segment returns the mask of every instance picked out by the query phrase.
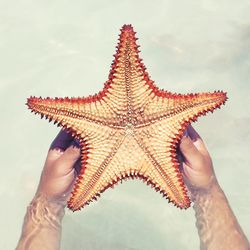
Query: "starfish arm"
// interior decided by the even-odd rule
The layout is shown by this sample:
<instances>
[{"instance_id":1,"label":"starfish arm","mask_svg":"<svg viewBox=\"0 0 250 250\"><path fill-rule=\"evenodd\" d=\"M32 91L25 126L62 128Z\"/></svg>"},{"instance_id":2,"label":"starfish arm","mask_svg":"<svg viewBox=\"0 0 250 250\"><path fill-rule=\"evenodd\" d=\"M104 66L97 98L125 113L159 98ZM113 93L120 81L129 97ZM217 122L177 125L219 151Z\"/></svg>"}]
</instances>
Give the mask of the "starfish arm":
<instances>
[{"instance_id":1,"label":"starfish arm","mask_svg":"<svg viewBox=\"0 0 250 250\"><path fill-rule=\"evenodd\" d=\"M182 176L179 169L179 162L177 159L177 155L176 151L178 143L181 137L178 132L181 127L172 122L168 120L165 120L160 122L154 123L149 126L141 128L139 130L137 138L137 142L143 150L153 166L153 170L149 172L148 179L150 183L152 183L156 190L160 190L160 192L178 207L183 208L188 208L190 205L190 201L187 195L187 191L183 181Z\"/></svg>"},{"instance_id":2,"label":"starfish arm","mask_svg":"<svg viewBox=\"0 0 250 250\"><path fill-rule=\"evenodd\" d=\"M79 175L75 183L70 200L68 202L68 207L74 211L79 210L86 205L87 205L92 201L97 199L103 191L109 187L118 180L116 174L115 169L110 167L110 163L119 150L124 140L124 136L121 131L115 131L108 129L108 131L98 132L97 134L93 133L93 134L82 139L81 140L82 155L81 160L81 170Z\"/></svg>"},{"instance_id":3,"label":"starfish arm","mask_svg":"<svg viewBox=\"0 0 250 250\"><path fill-rule=\"evenodd\" d=\"M109 166L109 170L113 170L105 174L111 177L112 181L110 183L105 189L115 184L119 181L122 180L138 178L144 181L147 185L151 185L156 191L160 191L166 198L180 208L186 208L190 206L190 202L187 196L186 190L179 170L179 166L177 160L173 159L170 159L170 153L166 152L166 140L162 140L162 138L155 143L156 147L152 149L151 142L144 140L145 135L140 134L138 130L131 133L127 132L120 148L115 155ZM158 151L159 157L155 156L155 151ZM161 143L161 149L159 146Z\"/></svg>"},{"instance_id":4,"label":"starfish arm","mask_svg":"<svg viewBox=\"0 0 250 250\"><path fill-rule=\"evenodd\" d=\"M172 117L178 117L180 122L185 123L189 123L196 120L199 115L205 115L208 111L212 112L226 102L227 98L226 93L221 91L216 91L212 93L208 93L186 94L173 94L169 92L162 91L155 95L154 95L153 99L147 105L144 109L144 114L149 122L153 122L158 121L164 119L168 119Z\"/></svg>"},{"instance_id":5,"label":"starfish arm","mask_svg":"<svg viewBox=\"0 0 250 250\"><path fill-rule=\"evenodd\" d=\"M105 104L105 101L98 97L94 97L82 98L50 98L32 97L28 98L27 103L28 108L33 112L40 114L42 118L44 117L50 121L52 120L65 128L70 128L73 134L75 134L80 131L81 127L85 124L89 126L100 125L111 127L117 127L117 121L116 117L113 112L109 106Z\"/></svg>"},{"instance_id":6,"label":"starfish arm","mask_svg":"<svg viewBox=\"0 0 250 250\"><path fill-rule=\"evenodd\" d=\"M144 180L148 185L151 184L156 190L160 192L176 205L182 208L186 208L189 207L189 202L178 168L177 162L173 160L165 164L162 163L162 159L155 159L154 152L150 150L138 136L134 137L131 133L126 132L122 134L115 134L112 138L110 144L110 137L105 134L99 137L94 141L91 139L85 139L85 143L82 146L83 150L82 161L82 169L77 181L71 197L68 203L68 207L74 211L80 209L99 197L101 193L110 187L112 187L120 181L130 178L139 178ZM109 138L109 142L105 141ZM95 154L95 158L91 156Z\"/></svg>"},{"instance_id":7,"label":"starfish arm","mask_svg":"<svg viewBox=\"0 0 250 250\"><path fill-rule=\"evenodd\" d=\"M136 42L137 38L135 37L135 33L131 25L124 25L121 30L121 33L119 38L119 42L117 46L116 54L114 56L115 58L111 66L109 77L110 87L109 91L110 96L108 98L110 102L116 104L118 112L123 113L126 111L128 114L135 113L139 113L140 108L141 104L147 101L145 97L149 96L150 92L147 82L149 79L146 68L142 62L142 60L139 56L139 46Z\"/></svg>"}]
</instances>

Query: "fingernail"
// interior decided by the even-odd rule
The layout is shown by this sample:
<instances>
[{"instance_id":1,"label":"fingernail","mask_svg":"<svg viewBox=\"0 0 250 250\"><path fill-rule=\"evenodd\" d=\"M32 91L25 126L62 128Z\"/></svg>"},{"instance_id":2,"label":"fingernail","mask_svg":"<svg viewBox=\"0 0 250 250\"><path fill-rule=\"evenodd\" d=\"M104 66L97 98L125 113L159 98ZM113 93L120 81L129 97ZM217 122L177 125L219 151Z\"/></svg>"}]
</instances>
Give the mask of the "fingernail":
<instances>
[{"instance_id":1,"label":"fingernail","mask_svg":"<svg viewBox=\"0 0 250 250\"><path fill-rule=\"evenodd\" d=\"M66 149L69 145L73 139L73 138L70 134L63 130L61 130L59 134L56 137L52 143L50 147L50 149L59 148L63 149L61 150L66 150Z\"/></svg>"},{"instance_id":2,"label":"fingernail","mask_svg":"<svg viewBox=\"0 0 250 250\"><path fill-rule=\"evenodd\" d=\"M75 139L71 142L70 146L71 146L75 147L80 148L80 142L76 139Z\"/></svg>"},{"instance_id":3,"label":"fingernail","mask_svg":"<svg viewBox=\"0 0 250 250\"><path fill-rule=\"evenodd\" d=\"M51 150L55 150L59 152L61 154L65 153L64 152L64 149L63 149L59 147L54 147L56 148L51 148Z\"/></svg>"}]
</instances>

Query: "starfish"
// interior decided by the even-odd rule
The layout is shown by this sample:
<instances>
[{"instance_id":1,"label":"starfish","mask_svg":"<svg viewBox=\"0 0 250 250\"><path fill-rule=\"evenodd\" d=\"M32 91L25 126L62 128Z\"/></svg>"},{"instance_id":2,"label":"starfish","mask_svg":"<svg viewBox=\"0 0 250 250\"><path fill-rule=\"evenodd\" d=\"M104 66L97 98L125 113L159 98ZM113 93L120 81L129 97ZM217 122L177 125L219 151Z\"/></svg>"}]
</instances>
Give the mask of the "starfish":
<instances>
[{"instance_id":1,"label":"starfish","mask_svg":"<svg viewBox=\"0 0 250 250\"><path fill-rule=\"evenodd\" d=\"M187 208L191 205L180 170L176 151L181 138L189 124L200 116L219 107L227 100L226 93L217 91L211 93L177 94L158 89L150 78L143 63L139 56L139 52L134 31L132 25L124 25L121 29L119 40L114 60L112 64L108 79L102 91L92 96L79 98L51 98L31 97L27 99L28 108L62 127L71 133L73 137L79 140L81 149L81 171L76 181L67 206L74 211L79 210L92 201L97 199L103 191L124 179L137 178L141 179L158 191L171 202L179 208Z\"/></svg>"}]
</instances>

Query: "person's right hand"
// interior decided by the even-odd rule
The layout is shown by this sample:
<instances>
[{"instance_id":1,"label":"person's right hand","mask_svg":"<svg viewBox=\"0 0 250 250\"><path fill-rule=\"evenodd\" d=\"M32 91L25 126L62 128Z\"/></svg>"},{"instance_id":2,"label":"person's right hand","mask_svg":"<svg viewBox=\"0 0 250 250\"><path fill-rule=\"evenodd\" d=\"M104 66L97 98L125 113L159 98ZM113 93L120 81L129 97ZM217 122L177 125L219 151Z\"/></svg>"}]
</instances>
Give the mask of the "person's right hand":
<instances>
[{"instance_id":1,"label":"person's right hand","mask_svg":"<svg viewBox=\"0 0 250 250\"><path fill-rule=\"evenodd\" d=\"M183 157L183 171L182 169L185 184L189 187L200 188L207 188L210 184L214 178L214 174L212 162L211 158L207 149L203 141L199 135L194 129L191 125L187 128L187 133L182 138L179 146L181 153Z\"/></svg>"}]
</instances>

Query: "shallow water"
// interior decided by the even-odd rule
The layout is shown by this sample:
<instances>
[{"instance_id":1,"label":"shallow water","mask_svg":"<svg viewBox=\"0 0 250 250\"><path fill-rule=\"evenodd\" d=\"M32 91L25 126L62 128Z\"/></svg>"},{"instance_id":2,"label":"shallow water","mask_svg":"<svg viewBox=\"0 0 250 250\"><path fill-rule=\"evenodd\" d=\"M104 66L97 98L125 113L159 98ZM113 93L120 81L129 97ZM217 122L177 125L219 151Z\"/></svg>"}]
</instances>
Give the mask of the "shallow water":
<instances>
[{"instance_id":1,"label":"shallow water","mask_svg":"<svg viewBox=\"0 0 250 250\"><path fill-rule=\"evenodd\" d=\"M250 237L250 186L249 149L250 129L249 100L250 82L249 68L250 58L249 50L250 32L249 2L243 0L240 5L233 1L174 1L113 1L106 3L99 1L58 1L15 1L0 0L0 57L1 149L0 164L1 168L0 183L1 206L0 221L0 249L14 249L19 237L23 218L27 205L34 195L48 147L59 129L52 125L30 114L24 104L28 96L85 96L95 93L101 89L108 76L109 67L114 53L120 27L125 23L132 23L136 31L142 51L141 55L152 78L160 88L183 93L209 91L220 89L228 92L229 99L226 105L220 110L201 118L195 126L205 141L212 156L217 177L246 235ZM62 249L110 249L162 250L167 249L199 249L199 241L192 208L182 211L175 208L158 194L141 182L128 181L104 193L99 201L92 204L82 211L77 213L67 212L63 222Z\"/></svg>"}]
</instances>

